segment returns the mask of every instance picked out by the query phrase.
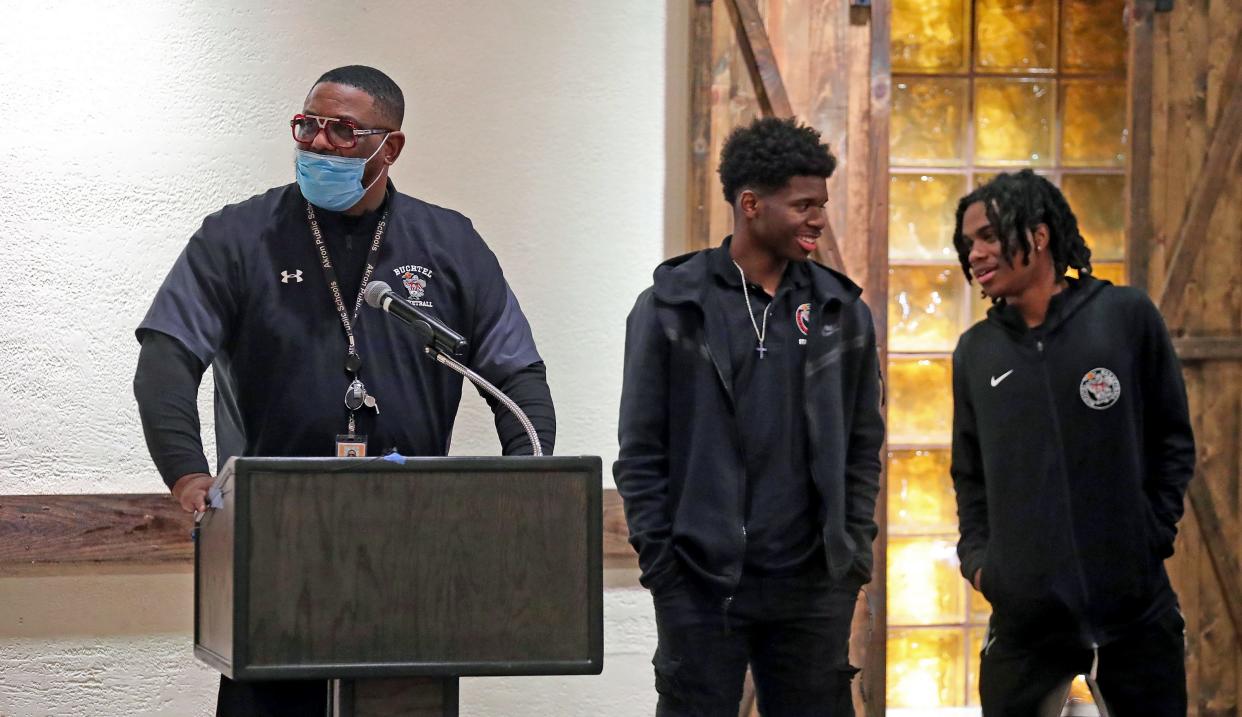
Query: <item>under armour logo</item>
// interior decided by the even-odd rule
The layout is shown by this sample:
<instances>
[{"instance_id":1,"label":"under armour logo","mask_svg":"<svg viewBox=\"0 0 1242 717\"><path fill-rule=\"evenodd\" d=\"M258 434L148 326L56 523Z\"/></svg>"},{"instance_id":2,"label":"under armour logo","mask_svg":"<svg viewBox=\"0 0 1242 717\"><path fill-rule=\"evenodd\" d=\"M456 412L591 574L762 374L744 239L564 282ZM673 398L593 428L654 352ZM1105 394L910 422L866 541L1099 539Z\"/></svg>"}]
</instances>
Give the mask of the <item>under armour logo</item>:
<instances>
[{"instance_id":1,"label":"under armour logo","mask_svg":"<svg viewBox=\"0 0 1242 717\"><path fill-rule=\"evenodd\" d=\"M281 270L281 282L287 284L292 280L300 284L303 280L302 275L303 271L299 269L292 273Z\"/></svg>"}]
</instances>

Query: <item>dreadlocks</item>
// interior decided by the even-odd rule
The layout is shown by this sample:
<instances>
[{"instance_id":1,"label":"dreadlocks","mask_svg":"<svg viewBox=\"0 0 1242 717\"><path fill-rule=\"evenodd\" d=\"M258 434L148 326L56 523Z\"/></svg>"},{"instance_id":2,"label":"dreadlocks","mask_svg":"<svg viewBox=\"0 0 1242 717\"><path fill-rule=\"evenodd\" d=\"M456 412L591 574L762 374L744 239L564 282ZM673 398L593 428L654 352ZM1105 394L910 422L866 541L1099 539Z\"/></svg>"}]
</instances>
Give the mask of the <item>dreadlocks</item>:
<instances>
[{"instance_id":1,"label":"dreadlocks","mask_svg":"<svg viewBox=\"0 0 1242 717\"><path fill-rule=\"evenodd\" d=\"M1014 255L1021 251L1023 265L1030 263L1031 234L1041 223L1048 227L1050 250L1057 277L1063 276L1068 268L1074 268L1081 274L1091 274L1090 251L1079 231L1077 220L1060 190L1045 178L1028 169L1015 173L1003 173L962 198L957 207L953 243L967 281L972 279L969 261L971 245L962 235L963 217L967 208L977 202L983 202L988 219L1001 243L1002 257L1012 264Z\"/></svg>"}]
</instances>

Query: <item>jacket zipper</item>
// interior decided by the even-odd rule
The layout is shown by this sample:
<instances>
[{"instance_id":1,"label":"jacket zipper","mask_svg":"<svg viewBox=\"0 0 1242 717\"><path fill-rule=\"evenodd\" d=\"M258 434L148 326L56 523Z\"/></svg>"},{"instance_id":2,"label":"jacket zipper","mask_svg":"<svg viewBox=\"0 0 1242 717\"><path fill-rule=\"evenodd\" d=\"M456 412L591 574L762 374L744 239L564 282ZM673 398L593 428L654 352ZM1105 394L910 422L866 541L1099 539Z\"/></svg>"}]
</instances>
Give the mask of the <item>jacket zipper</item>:
<instances>
[{"instance_id":1,"label":"jacket zipper","mask_svg":"<svg viewBox=\"0 0 1242 717\"><path fill-rule=\"evenodd\" d=\"M1064 463L1064 439L1055 402L1050 378L1044 353L1044 340L1038 339L1035 344L1045 385L1045 394L1048 399L1055 437L1057 442L1057 460L1066 491L1066 497L1072 511L1072 495L1068 471ZM1084 598L1084 609L1088 609L1083 621L1086 628L1092 649L1099 647L1090 620L1089 612L1090 594L1081 561L1075 533L1071 524L1068 532L1072 545L1075 569Z\"/></svg>"},{"instance_id":2,"label":"jacket zipper","mask_svg":"<svg viewBox=\"0 0 1242 717\"><path fill-rule=\"evenodd\" d=\"M748 537L745 519L745 502L747 479L745 459L740 442L741 438L737 427L736 410L731 426L735 442L738 448L740 467L738 483L738 504L740 508L739 523L741 543L740 562L744 566L746 553L748 545ZM733 591L723 600L722 609L725 631L729 633L729 622L728 611L732 603L741 578L741 569L739 569L738 582L734 584Z\"/></svg>"},{"instance_id":3,"label":"jacket zipper","mask_svg":"<svg viewBox=\"0 0 1242 717\"><path fill-rule=\"evenodd\" d=\"M734 417L730 424L731 432L739 454L740 474L738 481L738 505L743 506L739 523L742 547L741 559L744 564L748 538L745 522L744 509L746 489L746 479L745 458L742 454L741 437L737 427L736 410L736 405L731 389L715 356L712 352L709 344L704 340L703 345L706 350L729 403ZM737 583L733 587L734 592L722 600L722 612L724 616L726 633L728 629L728 611L734 599Z\"/></svg>"}]
</instances>

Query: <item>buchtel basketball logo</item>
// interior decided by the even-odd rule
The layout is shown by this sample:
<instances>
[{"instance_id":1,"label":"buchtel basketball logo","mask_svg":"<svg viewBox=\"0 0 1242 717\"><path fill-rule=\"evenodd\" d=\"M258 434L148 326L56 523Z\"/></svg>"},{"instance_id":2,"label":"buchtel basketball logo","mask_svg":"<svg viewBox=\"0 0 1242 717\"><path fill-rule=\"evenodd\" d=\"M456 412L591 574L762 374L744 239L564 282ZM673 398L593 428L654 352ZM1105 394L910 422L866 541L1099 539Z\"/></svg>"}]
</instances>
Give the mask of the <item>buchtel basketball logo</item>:
<instances>
[{"instance_id":1,"label":"buchtel basketball logo","mask_svg":"<svg viewBox=\"0 0 1242 717\"><path fill-rule=\"evenodd\" d=\"M1092 409L1103 410L1113 406L1119 399L1121 391L1120 383L1116 375L1110 370L1106 368L1096 368L1087 372L1083 377L1080 383L1080 396L1085 404Z\"/></svg>"},{"instance_id":2,"label":"buchtel basketball logo","mask_svg":"<svg viewBox=\"0 0 1242 717\"><path fill-rule=\"evenodd\" d=\"M403 284L406 288L411 298L418 299L423 297L427 283L423 277L416 275L403 275Z\"/></svg>"},{"instance_id":3,"label":"buchtel basketball logo","mask_svg":"<svg viewBox=\"0 0 1242 717\"><path fill-rule=\"evenodd\" d=\"M432 302L424 298L428 289L428 285L434 274L433 270L419 265L403 265L394 269L394 275L398 277L409 294L409 302L416 306L428 308L433 307Z\"/></svg>"}]
</instances>

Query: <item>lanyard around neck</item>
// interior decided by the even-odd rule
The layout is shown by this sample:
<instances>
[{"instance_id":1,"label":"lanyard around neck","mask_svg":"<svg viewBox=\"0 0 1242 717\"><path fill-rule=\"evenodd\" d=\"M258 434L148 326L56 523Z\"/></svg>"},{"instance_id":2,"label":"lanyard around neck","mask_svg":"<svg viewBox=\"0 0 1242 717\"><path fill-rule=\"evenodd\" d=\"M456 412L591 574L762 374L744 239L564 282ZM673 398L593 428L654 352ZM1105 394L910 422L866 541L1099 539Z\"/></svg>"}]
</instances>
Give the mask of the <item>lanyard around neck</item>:
<instances>
[{"instance_id":1,"label":"lanyard around neck","mask_svg":"<svg viewBox=\"0 0 1242 717\"><path fill-rule=\"evenodd\" d=\"M353 309L352 315L347 309L343 299L338 279L328 253L327 247L315 215L312 205L307 202L307 216L314 243L320 254L321 265L336 309L347 338L347 353L345 361L345 369L352 376L356 377L361 367L361 358L358 352L353 327L353 323L364 300L365 289L374 270L385 232L388 213L386 208L381 216L367 257L367 261Z\"/></svg>"}]
</instances>

